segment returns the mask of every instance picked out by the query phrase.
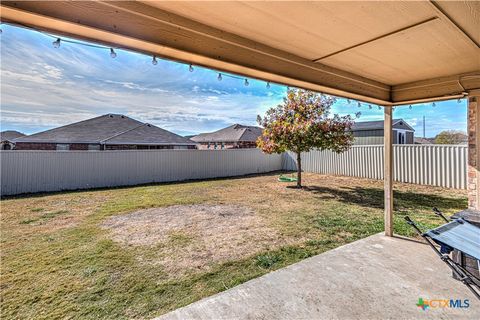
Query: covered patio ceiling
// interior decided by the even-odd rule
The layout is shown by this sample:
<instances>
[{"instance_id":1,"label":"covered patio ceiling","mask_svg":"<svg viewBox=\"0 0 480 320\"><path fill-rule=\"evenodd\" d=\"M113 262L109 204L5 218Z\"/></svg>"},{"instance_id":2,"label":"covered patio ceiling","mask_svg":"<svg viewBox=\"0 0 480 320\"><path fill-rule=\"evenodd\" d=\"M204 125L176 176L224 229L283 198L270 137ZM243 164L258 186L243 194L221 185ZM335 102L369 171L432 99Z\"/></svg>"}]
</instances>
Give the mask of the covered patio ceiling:
<instances>
[{"instance_id":1,"label":"covered patio ceiling","mask_svg":"<svg viewBox=\"0 0 480 320\"><path fill-rule=\"evenodd\" d=\"M376 1L276 2L227 1L215 2L193 1L103 1L92 2L48 1L1 1L1 20L80 39L98 42L109 46L122 48L255 78L304 88L387 106L460 97L475 89L480 89L480 2L476 1Z\"/></svg>"}]
</instances>

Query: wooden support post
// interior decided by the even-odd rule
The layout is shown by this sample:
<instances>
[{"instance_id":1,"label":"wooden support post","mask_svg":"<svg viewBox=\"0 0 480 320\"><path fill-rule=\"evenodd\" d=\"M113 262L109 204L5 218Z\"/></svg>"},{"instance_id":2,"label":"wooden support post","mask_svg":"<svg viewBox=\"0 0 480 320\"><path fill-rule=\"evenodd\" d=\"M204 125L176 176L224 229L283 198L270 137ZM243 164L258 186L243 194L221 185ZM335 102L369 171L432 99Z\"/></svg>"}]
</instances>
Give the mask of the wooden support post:
<instances>
[{"instance_id":1,"label":"wooden support post","mask_svg":"<svg viewBox=\"0 0 480 320\"><path fill-rule=\"evenodd\" d=\"M392 124L392 107L384 107L384 212L385 236L393 236L393 147Z\"/></svg>"}]
</instances>

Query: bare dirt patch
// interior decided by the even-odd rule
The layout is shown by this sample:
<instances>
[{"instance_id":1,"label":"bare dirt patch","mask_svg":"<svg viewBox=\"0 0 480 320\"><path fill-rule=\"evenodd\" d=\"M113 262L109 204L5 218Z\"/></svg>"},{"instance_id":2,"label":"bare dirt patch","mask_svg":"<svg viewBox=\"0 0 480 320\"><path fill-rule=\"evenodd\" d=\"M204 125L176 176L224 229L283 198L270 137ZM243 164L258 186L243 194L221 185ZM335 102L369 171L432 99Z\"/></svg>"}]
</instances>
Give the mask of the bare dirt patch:
<instances>
[{"instance_id":1,"label":"bare dirt patch","mask_svg":"<svg viewBox=\"0 0 480 320\"><path fill-rule=\"evenodd\" d=\"M142 258L143 262L163 265L167 271L177 273L195 269L207 269L213 263L239 259L276 246L283 242L277 231L268 226L263 218L250 208L238 205L176 205L167 207L142 210L127 214L112 217L102 223L102 227L110 231L110 235L113 240L128 246L158 246L157 255Z\"/></svg>"}]
</instances>

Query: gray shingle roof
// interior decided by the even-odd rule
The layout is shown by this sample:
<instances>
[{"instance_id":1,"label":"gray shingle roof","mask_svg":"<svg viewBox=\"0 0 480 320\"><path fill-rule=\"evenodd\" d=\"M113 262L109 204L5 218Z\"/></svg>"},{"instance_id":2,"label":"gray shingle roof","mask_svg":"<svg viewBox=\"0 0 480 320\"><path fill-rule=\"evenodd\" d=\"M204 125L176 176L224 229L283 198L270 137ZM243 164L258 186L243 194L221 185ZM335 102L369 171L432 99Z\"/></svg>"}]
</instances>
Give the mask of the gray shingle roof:
<instances>
[{"instance_id":1,"label":"gray shingle roof","mask_svg":"<svg viewBox=\"0 0 480 320\"><path fill-rule=\"evenodd\" d=\"M113 144L138 144L161 145L195 145L195 142L150 124L146 124L123 115L115 114L108 114L85 120L20 138L14 142L47 143L83 143L96 144L100 143Z\"/></svg>"},{"instance_id":2,"label":"gray shingle roof","mask_svg":"<svg viewBox=\"0 0 480 320\"><path fill-rule=\"evenodd\" d=\"M417 144L434 144L434 139L432 138L415 137L414 137L414 143Z\"/></svg>"},{"instance_id":3,"label":"gray shingle roof","mask_svg":"<svg viewBox=\"0 0 480 320\"><path fill-rule=\"evenodd\" d=\"M25 136L26 135L22 133L17 131L11 130L8 130L0 132L0 141L12 141L21 137Z\"/></svg>"},{"instance_id":4,"label":"gray shingle roof","mask_svg":"<svg viewBox=\"0 0 480 320\"><path fill-rule=\"evenodd\" d=\"M233 125L214 132L208 133L203 133L193 137L190 139L196 142L247 142L255 142L262 133L262 128L254 126L246 126L238 124Z\"/></svg>"},{"instance_id":5,"label":"gray shingle roof","mask_svg":"<svg viewBox=\"0 0 480 320\"><path fill-rule=\"evenodd\" d=\"M133 144L142 145L140 144L153 145L157 144L166 145L196 145L195 142L187 138L180 136L168 131L150 124L144 124L140 126L105 141L107 145L108 144Z\"/></svg>"},{"instance_id":6,"label":"gray shingle roof","mask_svg":"<svg viewBox=\"0 0 480 320\"><path fill-rule=\"evenodd\" d=\"M384 122L385 121L382 120L378 121L371 121L355 122L353 126L352 127L352 131L371 130L383 130L384 126ZM401 123L406 126L411 128L413 130L403 119L396 119L392 120L392 121L394 128L396 124L400 124Z\"/></svg>"}]
</instances>

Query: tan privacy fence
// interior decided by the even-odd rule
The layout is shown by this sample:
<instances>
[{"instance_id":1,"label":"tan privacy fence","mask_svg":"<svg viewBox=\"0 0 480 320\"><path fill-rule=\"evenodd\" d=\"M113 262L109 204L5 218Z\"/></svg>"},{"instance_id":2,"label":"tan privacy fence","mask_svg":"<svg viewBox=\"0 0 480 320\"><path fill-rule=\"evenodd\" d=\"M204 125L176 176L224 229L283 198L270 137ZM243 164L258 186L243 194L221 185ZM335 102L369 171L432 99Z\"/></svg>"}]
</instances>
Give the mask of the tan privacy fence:
<instances>
[{"instance_id":1,"label":"tan privacy fence","mask_svg":"<svg viewBox=\"0 0 480 320\"><path fill-rule=\"evenodd\" d=\"M236 176L282 170L282 155L266 155L257 149L239 149L235 150L155 150L113 151L67 151L63 152L47 151L0 151L1 171L1 195L13 195L27 193L95 188L133 185L151 183Z\"/></svg>"},{"instance_id":2,"label":"tan privacy fence","mask_svg":"<svg viewBox=\"0 0 480 320\"><path fill-rule=\"evenodd\" d=\"M460 189L466 189L467 183L467 146L449 145L394 145L394 177L395 181ZM328 151L313 151L302 155L302 169L307 172L369 178L374 179L383 179L383 167L384 157L382 145L371 145L369 146L354 146L347 152L339 154ZM287 170L296 170L295 154L289 153L283 156L283 168Z\"/></svg>"}]
</instances>

